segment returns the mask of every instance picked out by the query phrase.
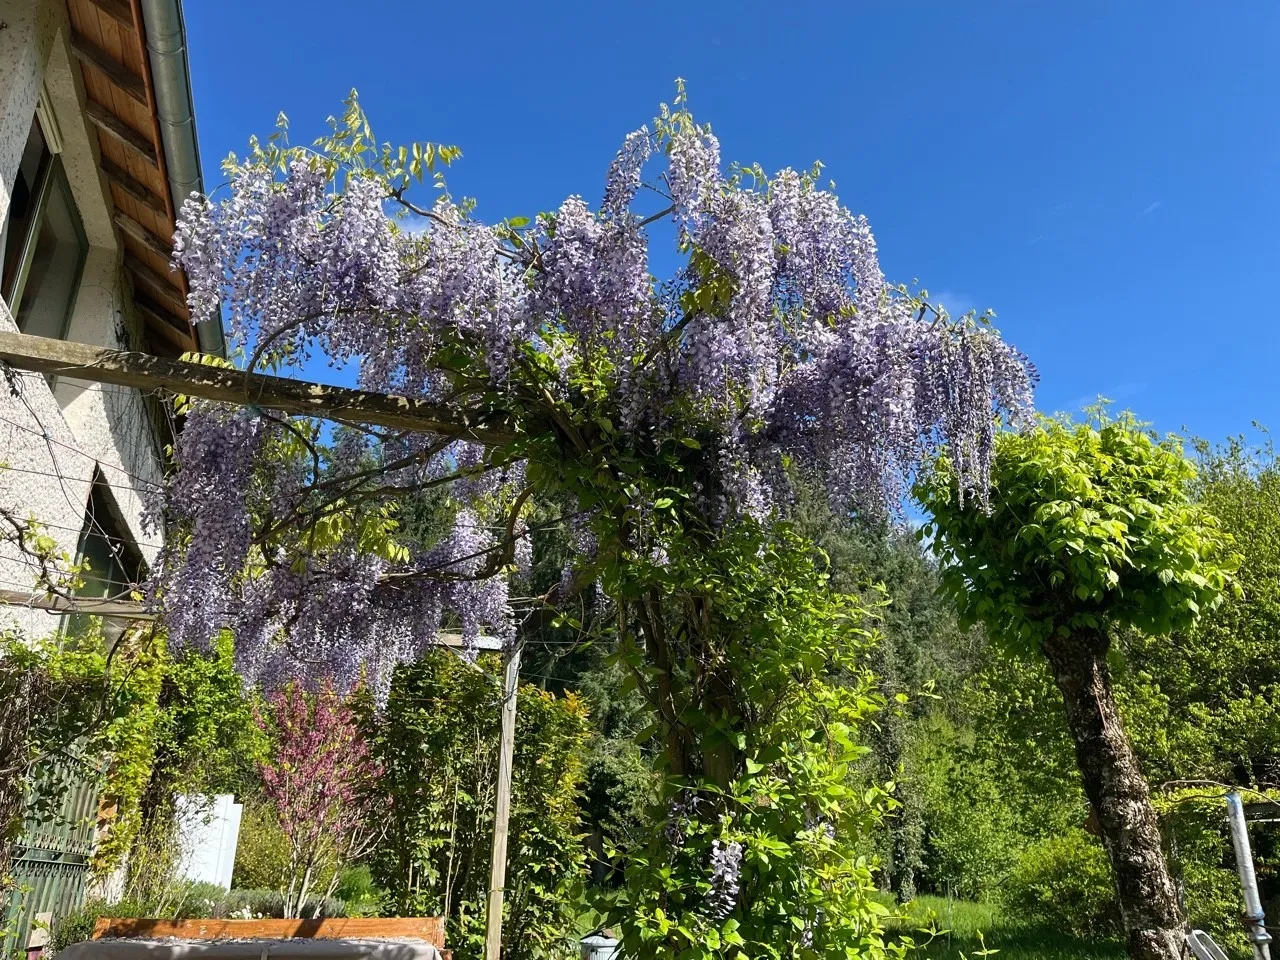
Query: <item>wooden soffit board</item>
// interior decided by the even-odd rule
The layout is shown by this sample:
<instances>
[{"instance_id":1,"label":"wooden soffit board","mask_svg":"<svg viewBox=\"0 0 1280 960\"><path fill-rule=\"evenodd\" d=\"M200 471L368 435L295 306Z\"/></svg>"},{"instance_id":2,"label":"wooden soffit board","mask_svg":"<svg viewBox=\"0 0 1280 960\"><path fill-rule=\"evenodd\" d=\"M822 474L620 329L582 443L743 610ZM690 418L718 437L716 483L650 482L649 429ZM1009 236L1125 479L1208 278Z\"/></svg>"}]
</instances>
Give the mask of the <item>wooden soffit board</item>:
<instances>
[{"instance_id":1,"label":"wooden soffit board","mask_svg":"<svg viewBox=\"0 0 1280 960\"><path fill-rule=\"evenodd\" d=\"M186 302L186 276L169 268L171 241L176 225L176 210L170 193L139 0L67 0L71 30L70 45L82 75L87 101L87 116L97 135L100 166L109 188L114 221L125 255L125 268L136 290L146 290L149 309L140 312L149 352L170 355L199 347Z\"/></svg>"}]
</instances>

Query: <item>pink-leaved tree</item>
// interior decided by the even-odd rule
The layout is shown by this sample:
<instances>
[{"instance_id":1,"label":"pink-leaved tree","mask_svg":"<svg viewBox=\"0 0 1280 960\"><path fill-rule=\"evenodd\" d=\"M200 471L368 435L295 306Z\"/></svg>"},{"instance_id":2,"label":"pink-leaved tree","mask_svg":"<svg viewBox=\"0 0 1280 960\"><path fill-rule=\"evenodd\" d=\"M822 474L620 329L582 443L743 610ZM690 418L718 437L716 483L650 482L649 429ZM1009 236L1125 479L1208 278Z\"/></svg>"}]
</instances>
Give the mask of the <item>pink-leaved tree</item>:
<instances>
[{"instance_id":1,"label":"pink-leaved tree","mask_svg":"<svg viewBox=\"0 0 1280 960\"><path fill-rule=\"evenodd\" d=\"M378 796L371 788L380 775L380 766L370 754L353 710L330 683L324 683L312 694L295 682L272 692L265 711L258 712L258 723L273 739L269 758L259 766L264 790L288 842L289 857L285 875L281 878L285 917L300 917L320 875L330 875L322 898L332 897L343 867L366 853L379 837ZM324 899L317 900L314 915L318 916Z\"/></svg>"}]
</instances>

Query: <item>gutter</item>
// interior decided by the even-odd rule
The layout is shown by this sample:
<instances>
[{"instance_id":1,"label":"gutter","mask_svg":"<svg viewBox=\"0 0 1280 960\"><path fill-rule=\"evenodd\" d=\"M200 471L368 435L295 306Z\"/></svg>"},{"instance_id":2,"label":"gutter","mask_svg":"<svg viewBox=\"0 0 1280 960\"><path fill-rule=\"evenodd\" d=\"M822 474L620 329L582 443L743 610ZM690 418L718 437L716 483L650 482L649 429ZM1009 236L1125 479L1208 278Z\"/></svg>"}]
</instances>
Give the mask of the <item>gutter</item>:
<instances>
[{"instance_id":1,"label":"gutter","mask_svg":"<svg viewBox=\"0 0 1280 960\"><path fill-rule=\"evenodd\" d=\"M175 213L192 192L204 193L186 44L185 29L180 0L140 0L140 5L171 196ZM202 352L225 357L226 345L220 320L195 323L199 346Z\"/></svg>"}]
</instances>

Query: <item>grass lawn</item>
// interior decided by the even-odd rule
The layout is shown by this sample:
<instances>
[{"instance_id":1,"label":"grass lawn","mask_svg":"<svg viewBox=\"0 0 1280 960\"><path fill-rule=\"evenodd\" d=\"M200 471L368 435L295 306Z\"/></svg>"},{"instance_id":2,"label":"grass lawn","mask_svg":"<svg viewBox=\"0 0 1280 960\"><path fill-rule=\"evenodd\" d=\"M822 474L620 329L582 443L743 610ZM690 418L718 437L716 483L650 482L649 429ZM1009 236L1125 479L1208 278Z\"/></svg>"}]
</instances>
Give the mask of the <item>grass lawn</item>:
<instances>
[{"instance_id":1,"label":"grass lawn","mask_svg":"<svg viewBox=\"0 0 1280 960\"><path fill-rule=\"evenodd\" d=\"M1126 954L1119 943L1082 941L1051 930L1013 922L1002 916L998 908L987 904L962 901L948 901L940 897L922 896L912 905L911 918L920 924L896 923L897 929L909 934L913 926L927 926L930 918L934 918L938 930L950 932L940 934L919 952L930 960L958 960L962 956L977 960L984 941L987 949L996 951L995 960L1122 960ZM920 944L928 935L912 934Z\"/></svg>"}]
</instances>

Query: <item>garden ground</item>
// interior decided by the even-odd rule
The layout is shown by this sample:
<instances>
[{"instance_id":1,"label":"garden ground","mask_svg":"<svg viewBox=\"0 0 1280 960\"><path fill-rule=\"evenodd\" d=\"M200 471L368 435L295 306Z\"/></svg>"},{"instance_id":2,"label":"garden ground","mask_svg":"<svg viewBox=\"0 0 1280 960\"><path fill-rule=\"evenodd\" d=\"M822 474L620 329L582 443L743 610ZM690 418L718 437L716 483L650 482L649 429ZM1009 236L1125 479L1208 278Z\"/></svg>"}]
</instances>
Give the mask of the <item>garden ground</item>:
<instances>
[{"instance_id":1,"label":"garden ground","mask_svg":"<svg viewBox=\"0 0 1280 960\"><path fill-rule=\"evenodd\" d=\"M1111 942L1086 941L1065 935L1051 928L1018 921L992 905L922 895L911 905L910 920L895 924L897 929L908 932L919 926L927 926L931 918L940 932L920 952L930 960L956 960L983 956L984 949L995 953L999 960L1118 960L1125 956L1122 944ZM913 933L921 943L928 938Z\"/></svg>"}]
</instances>

